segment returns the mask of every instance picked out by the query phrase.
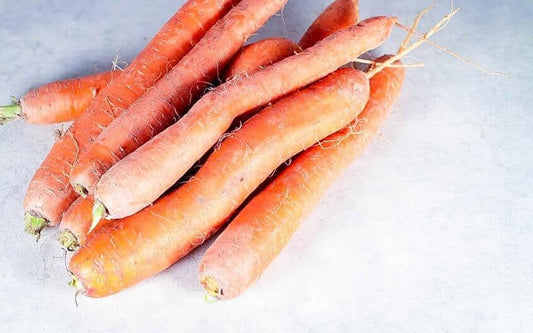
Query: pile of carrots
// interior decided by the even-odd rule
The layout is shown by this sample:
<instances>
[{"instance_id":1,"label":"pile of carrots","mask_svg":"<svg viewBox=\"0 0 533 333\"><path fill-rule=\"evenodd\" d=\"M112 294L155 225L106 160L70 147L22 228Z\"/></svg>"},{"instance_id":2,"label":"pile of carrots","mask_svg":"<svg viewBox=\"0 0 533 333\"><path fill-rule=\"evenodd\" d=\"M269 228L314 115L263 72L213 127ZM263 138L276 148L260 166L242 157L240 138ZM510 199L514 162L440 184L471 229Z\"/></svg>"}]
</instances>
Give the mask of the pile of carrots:
<instances>
[{"instance_id":1,"label":"pile of carrots","mask_svg":"<svg viewBox=\"0 0 533 333\"><path fill-rule=\"evenodd\" d=\"M279 37L243 46L247 39L258 31L270 17L280 11L288 0L188 0L167 22L137 57L123 70L49 84L29 92L12 106L0 107L0 121L5 122L18 118L37 124L73 121L72 125L59 137L31 181L24 202L26 231L37 236L45 228L60 226L59 241L66 250L75 251L68 266L73 286L89 297L102 297L116 293L164 270L228 224L204 255L199 266L199 280L209 294L219 299L227 299L240 295L259 277L285 245L328 188L363 151L384 121L402 86L405 70L399 59L410 50L407 39L396 55L379 57L365 73L351 64L361 55L380 46L388 37L397 20L393 17L373 17L359 22L358 0L335 0L312 24L298 43Z\"/></svg>"}]
</instances>

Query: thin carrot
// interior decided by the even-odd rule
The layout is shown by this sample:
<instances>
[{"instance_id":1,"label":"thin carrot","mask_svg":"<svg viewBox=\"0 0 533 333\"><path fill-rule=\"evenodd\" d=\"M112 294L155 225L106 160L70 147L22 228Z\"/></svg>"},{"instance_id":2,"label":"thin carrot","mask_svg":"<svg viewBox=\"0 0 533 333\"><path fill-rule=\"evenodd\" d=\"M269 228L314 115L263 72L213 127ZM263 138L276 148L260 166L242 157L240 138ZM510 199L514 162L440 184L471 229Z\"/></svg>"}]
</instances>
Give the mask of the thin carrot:
<instances>
[{"instance_id":1,"label":"thin carrot","mask_svg":"<svg viewBox=\"0 0 533 333\"><path fill-rule=\"evenodd\" d=\"M205 36L172 70L141 97L125 112L112 123L80 157L72 172L71 183L81 194L93 192L99 179L111 166L176 121L205 90L242 46L246 39L258 30L267 20L284 6L287 0L243 0L207 32Z\"/></svg>"},{"instance_id":2,"label":"thin carrot","mask_svg":"<svg viewBox=\"0 0 533 333\"><path fill-rule=\"evenodd\" d=\"M246 46L235 57L226 70L224 77L224 81L227 81L237 76L247 75L252 73L259 69L263 68L302 51L301 47L290 40L285 38L277 37L279 38L270 38L259 41Z\"/></svg>"},{"instance_id":3,"label":"thin carrot","mask_svg":"<svg viewBox=\"0 0 533 333\"><path fill-rule=\"evenodd\" d=\"M304 34L298 44L304 49L311 47L324 38L337 31L347 28L356 24L359 19L358 0L336 0L327 7L311 25Z\"/></svg>"},{"instance_id":4,"label":"thin carrot","mask_svg":"<svg viewBox=\"0 0 533 333\"><path fill-rule=\"evenodd\" d=\"M28 92L12 105L6 106L0 106L0 125L13 120L22 119L28 123L37 124L50 124L71 121L79 117L102 89L109 85L110 82L120 74L120 71L110 71L75 79L71 79L50 83L39 87Z\"/></svg>"},{"instance_id":5,"label":"thin carrot","mask_svg":"<svg viewBox=\"0 0 533 333\"><path fill-rule=\"evenodd\" d=\"M405 68L386 68L370 80L370 97L364 111L347 127L331 135L311 148L302 153L287 167L261 192L248 203L204 254L199 266L199 280L209 294L220 299L229 299L239 295L255 282L288 242L303 220L308 215L327 189L365 149L384 121L394 101L400 93L405 74ZM381 58L376 61L383 61L387 58Z\"/></svg>"},{"instance_id":6,"label":"thin carrot","mask_svg":"<svg viewBox=\"0 0 533 333\"><path fill-rule=\"evenodd\" d=\"M72 258L68 269L75 275L76 285L82 285L88 296L101 297L115 293L163 270L211 236L251 193L287 158L312 145L322 138L348 124L363 108L367 101L369 90L368 81L363 73L351 68L343 68L307 88L291 95L266 108L249 120L241 129L225 139L191 180L141 212L128 218L107 223L90 235L86 243Z\"/></svg>"},{"instance_id":7,"label":"thin carrot","mask_svg":"<svg viewBox=\"0 0 533 333\"><path fill-rule=\"evenodd\" d=\"M84 244L87 238L92 221L92 210L94 203L94 199L91 195L84 198L79 196L64 214L60 224L60 232L58 236L58 240L62 246L64 248L70 251L76 251L79 247L79 246ZM99 226L104 225L103 221Z\"/></svg>"},{"instance_id":8,"label":"thin carrot","mask_svg":"<svg viewBox=\"0 0 533 333\"><path fill-rule=\"evenodd\" d=\"M389 35L396 18L388 17L375 17L363 21L358 25L336 33L303 52L292 56L247 76L238 77L218 87L199 100L184 117L112 167L99 181L95 194L97 205L105 207L106 217L112 219L128 216L151 204L181 177L219 138L228 128L235 117L308 84L324 76L354 59L363 53L380 45Z\"/></svg>"},{"instance_id":9,"label":"thin carrot","mask_svg":"<svg viewBox=\"0 0 533 333\"><path fill-rule=\"evenodd\" d=\"M76 162L79 153L84 150L107 125L177 63L194 45L216 21L228 11L237 0L189 0L161 29L142 52L138 56L111 84L100 93L81 117L77 119L64 136L56 142L52 149L31 180L24 204L26 215L26 230L34 235L47 226L56 226L60 221L63 213L78 196L68 183L73 164Z\"/></svg>"}]
</instances>

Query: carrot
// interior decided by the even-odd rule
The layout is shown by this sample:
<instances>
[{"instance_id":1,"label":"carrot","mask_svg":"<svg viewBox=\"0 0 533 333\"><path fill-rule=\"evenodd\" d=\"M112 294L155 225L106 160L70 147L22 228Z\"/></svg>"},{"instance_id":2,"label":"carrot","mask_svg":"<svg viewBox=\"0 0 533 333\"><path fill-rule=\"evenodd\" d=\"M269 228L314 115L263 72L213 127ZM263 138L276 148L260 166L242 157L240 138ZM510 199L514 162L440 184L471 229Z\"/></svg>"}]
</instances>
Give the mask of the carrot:
<instances>
[{"instance_id":1,"label":"carrot","mask_svg":"<svg viewBox=\"0 0 533 333\"><path fill-rule=\"evenodd\" d=\"M268 38L245 46L229 65L224 76L224 80L227 81L237 76L241 76L250 74L258 70L302 51L300 47L292 41L285 38Z\"/></svg>"},{"instance_id":2,"label":"carrot","mask_svg":"<svg viewBox=\"0 0 533 333\"><path fill-rule=\"evenodd\" d=\"M60 225L60 232L58 236L58 240L63 247L69 251L76 251L79 247L79 246L84 244L87 238L92 221L92 210L94 203L94 199L91 195L84 198L79 196L63 215ZM100 223L99 226L105 225L104 223Z\"/></svg>"},{"instance_id":3,"label":"carrot","mask_svg":"<svg viewBox=\"0 0 533 333\"><path fill-rule=\"evenodd\" d=\"M209 294L220 299L229 299L239 295L255 282L288 242L303 220L310 212L327 189L362 152L367 146L385 119L390 108L400 92L405 74L404 68L387 68L370 79L370 98L364 110L349 126L333 134L301 154L260 193L248 203L204 254L199 266L199 280ZM384 57L376 61L385 61Z\"/></svg>"},{"instance_id":4,"label":"carrot","mask_svg":"<svg viewBox=\"0 0 533 333\"><path fill-rule=\"evenodd\" d=\"M336 31L344 29L354 25L358 22L359 18L358 5L358 0L336 0L327 7L311 25L304 34L298 44L304 49L311 47L318 42Z\"/></svg>"},{"instance_id":5,"label":"carrot","mask_svg":"<svg viewBox=\"0 0 533 333\"><path fill-rule=\"evenodd\" d=\"M4 124L7 122L18 119L22 119L29 123L36 124L48 124L71 121L77 118L86 110L88 106L101 90L108 85L116 77L121 73L118 71L110 71L75 79L71 79L50 83L39 87L28 92L12 105L6 106L0 106L0 124Z\"/></svg>"},{"instance_id":6,"label":"carrot","mask_svg":"<svg viewBox=\"0 0 533 333\"><path fill-rule=\"evenodd\" d=\"M86 243L72 258L69 268L75 277L75 285L82 286L89 297L101 297L115 293L163 270L211 236L251 193L285 160L324 137L348 124L363 108L368 98L369 89L368 81L363 73L351 68L343 68L316 83L281 100L252 117L241 129L225 139L191 180L141 212L128 218L107 223L90 235Z\"/></svg>"},{"instance_id":7,"label":"carrot","mask_svg":"<svg viewBox=\"0 0 533 333\"><path fill-rule=\"evenodd\" d=\"M210 82L217 78L218 74L238 51L249 36L256 32L270 17L283 7L287 0L243 0L206 33L205 37L165 76L132 105L129 109L114 121L80 157L72 172L71 183L81 194L92 193L101 175L107 171L111 166L176 121L205 89Z\"/></svg>"},{"instance_id":8,"label":"carrot","mask_svg":"<svg viewBox=\"0 0 533 333\"><path fill-rule=\"evenodd\" d=\"M107 87L100 93L81 117L77 119L64 136L55 143L52 149L31 180L24 204L26 215L26 231L36 235L47 226L56 226L60 221L63 213L78 196L68 183L73 164L76 162L79 153L84 150L107 125L178 62L219 18L226 13L237 0L189 0L161 29L147 46L131 64Z\"/></svg>"},{"instance_id":9,"label":"carrot","mask_svg":"<svg viewBox=\"0 0 533 333\"><path fill-rule=\"evenodd\" d=\"M128 216L151 204L181 177L219 138L228 128L235 117L319 79L363 53L380 45L388 36L397 18L390 17L376 17L365 20L358 25L339 32L301 53L292 56L247 76L236 78L216 88L198 101L184 117L112 167L100 180L95 191L95 199L107 218L113 219Z\"/></svg>"}]
</instances>

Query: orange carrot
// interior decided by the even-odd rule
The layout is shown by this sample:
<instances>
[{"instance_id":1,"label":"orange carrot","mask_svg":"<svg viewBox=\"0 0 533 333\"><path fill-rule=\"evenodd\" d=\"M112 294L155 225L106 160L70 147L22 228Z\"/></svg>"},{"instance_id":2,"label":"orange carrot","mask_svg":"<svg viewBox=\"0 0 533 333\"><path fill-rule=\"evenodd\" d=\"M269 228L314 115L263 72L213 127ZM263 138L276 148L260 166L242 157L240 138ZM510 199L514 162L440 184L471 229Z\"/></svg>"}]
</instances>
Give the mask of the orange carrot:
<instances>
[{"instance_id":1,"label":"orange carrot","mask_svg":"<svg viewBox=\"0 0 533 333\"><path fill-rule=\"evenodd\" d=\"M343 68L303 90L294 93L263 110L248 121L241 129L225 139L191 180L136 215L120 220L108 222L90 235L86 243L72 258L69 268L75 277L75 285L82 286L89 297L101 297L115 293L163 270L211 236L251 193L285 160L349 123L363 108L367 101L369 90L368 81L363 73L351 68Z\"/></svg>"},{"instance_id":2,"label":"orange carrot","mask_svg":"<svg viewBox=\"0 0 533 333\"><path fill-rule=\"evenodd\" d=\"M84 198L79 196L64 214L60 224L60 232L58 236L58 240L62 246L64 248L70 251L76 251L79 247L79 246L84 244L87 238L92 221L92 210L94 203L94 199L91 195ZM100 223L99 226L104 225L104 223Z\"/></svg>"},{"instance_id":3,"label":"orange carrot","mask_svg":"<svg viewBox=\"0 0 533 333\"><path fill-rule=\"evenodd\" d=\"M405 68L387 68L370 79L370 98L364 110L350 125L327 138L301 154L260 193L247 204L205 253L199 266L199 277L200 281L209 294L220 299L228 299L239 295L255 282L288 242L304 218L308 215L327 189L357 157L361 154L384 121L392 104L399 94L405 75ZM385 61L384 57L376 61Z\"/></svg>"},{"instance_id":4,"label":"orange carrot","mask_svg":"<svg viewBox=\"0 0 533 333\"><path fill-rule=\"evenodd\" d=\"M251 44L244 47L240 53L233 60L228 67L224 76L224 81L227 81L237 76L247 75L252 73L259 69L263 68L302 51L300 47L292 41L285 38L269 38Z\"/></svg>"},{"instance_id":5,"label":"orange carrot","mask_svg":"<svg viewBox=\"0 0 533 333\"><path fill-rule=\"evenodd\" d=\"M354 25L358 22L359 18L358 7L358 0L336 0L326 8L316 20L312 24L304 34L298 44L304 49L311 47L318 42L336 31L344 29Z\"/></svg>"},{"instance_id":6,"label":"orange carrot","mask_svg":"<svg viewBox=\"0 0 533 333\"><path fill-rule=\"evenodd\" d=\"M32 90L27 93L12 105L8 106L0 106L0 125L16 119L22 119L29 123L36 124L50 124L71 121L77 118L86 110L88 106L101 90L107 86L112 80L121 73L118 71L111 71L74 79L70 79L51 83L44 85Z\"/></svg>"},{"instance_id":7,"label":"orange carrot","mask_svg":"<svg viewBox=\"0 0 533 333\"><path fill-rule=\"evenodd\" d=\"M57 225L60 221L63 213L78 196L68 183L73 164L76 162L79 153L84 150L107 125L177 63L194 45L216 21L228 11L237 0L189 0L161 29L148 45L130 65L106 88L100 93L81 117L77 119L64 136L56 142L48 156L36 172L30 183L24 203L24 209L26 213L26 230L33 234L38 234L44 227Z\"/></svg>"},{"instance_id":8,"label":"orange carrot","mask_svg":"<svg viewBox=\"0 0 533 333\"><path fill-rule=\"evenodd\" d=\"M198 101L184 117L112 167L99 181L95 194L99 211L105 211L107 219L121 218L132 214L151 204L181 177L219 138L228 128L235 117L308 84L324 76L354 59L363 53L380 45L388 36L397 18L389 17L376 17L365 20L358 25L336 33L303 52L292 56L247 76L236 78L216 88Z\"/></svg>"},{"instance_id":9,"label":"orange carrot","mask_svg":"<svg viewBox=\"0 0 533 333\"><path fill-rule=\"evenodd\" d=\"M243 0L211 29L207 32L205 36L169 73L142 96L125 112L112 123L80 157L72 172L71 183L79 193L92 193L101 175L118 161L173 123L179 118L214 79L242 46L246 39L254 33L273 15L284 6L287 0Z\"/></svg>"}]
</instances>

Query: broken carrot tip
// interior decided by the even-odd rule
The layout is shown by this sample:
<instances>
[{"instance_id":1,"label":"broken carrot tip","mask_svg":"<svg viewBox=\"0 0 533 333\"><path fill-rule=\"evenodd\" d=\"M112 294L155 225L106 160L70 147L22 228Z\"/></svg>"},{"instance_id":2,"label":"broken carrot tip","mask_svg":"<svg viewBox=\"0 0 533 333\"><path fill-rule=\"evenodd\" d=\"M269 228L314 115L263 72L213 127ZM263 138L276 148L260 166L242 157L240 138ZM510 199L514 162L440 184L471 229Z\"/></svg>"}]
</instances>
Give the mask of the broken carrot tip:
<instances>
[{"instance_id":1,"label":"broken carrot tip","mask_svg":"<svg viewBox=\"0 0 533 333\"><path fill-rule=\"evenodd\" d=\"M25 231L31 235L36 235L37 237L37 241L39 240L40 236L42 230L48 226L48 222L45 218L39 217L34 216L26 212L25 217Z\"/></svg>"},{"instance_id":2,"label":"broken carrot tip","mask_svg":"<svg viewBox=\"0 0 533 333\"><path fill-rule=\"evenodd\" d=\"M19 104L15 103L16 104L4 106L0 106L0 124L2 125L8 122L21 118L21 108Z\"/></svg>"},{"instance_id":3,"label":"broken carrot tip","mask_svg":"<svg viewBox=\"0 0 533 333\"><path fill-rule=\"evenodd\" d=\"M59 234L57 238L62 247L67 250L71 252L76 251L80 246L80 244L76 236L70 230L66 229L63 229Z\"/></svg>"},{"instance_id":4,"label":"broken carrot tip","mask_svg":"<svg viewBox=\"0 0 533 333\"><path fill-rule=\"evenodd\" d=\"M91 225L89 231L90 232L97 226L106 213L106 209L103 203L97 200L96 200L94 205L92 214L93 216L93 220Z\"/></svg>"}]
</instances>

